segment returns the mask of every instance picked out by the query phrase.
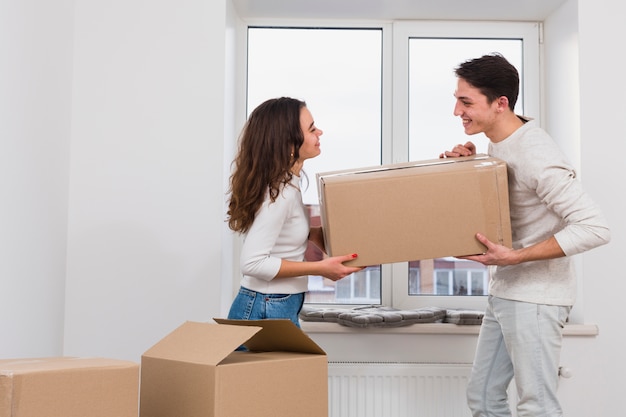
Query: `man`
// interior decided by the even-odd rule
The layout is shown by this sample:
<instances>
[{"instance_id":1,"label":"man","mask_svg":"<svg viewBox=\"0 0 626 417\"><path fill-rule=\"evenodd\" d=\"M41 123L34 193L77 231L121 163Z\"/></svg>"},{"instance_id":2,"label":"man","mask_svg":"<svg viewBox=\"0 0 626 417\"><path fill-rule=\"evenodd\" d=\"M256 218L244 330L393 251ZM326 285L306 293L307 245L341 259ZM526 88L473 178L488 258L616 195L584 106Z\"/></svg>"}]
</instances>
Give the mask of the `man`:
<instances>
[{"instance_id":1,"label":"man","mask_svg":"<svg viewBox=\"0 0 626 417\"><path fill-rule=\"evenodd\" d=\"M582 188L574 170L550 136L530 119L515 114L514 109L519 90L519 76L517 70L500 54L494 53L464 62L454 70L458 79L454 115L461 117L466 135L484 133L489 139L488 154L507 163L513 248L509 248L493 243L480 233L475 236L486 248L485 253L464 258L497 267L490 280L488 302L478 340L475 359L467 391L468 403L474 417L511 416L506 390L514 377L518 395L517 416L522 417L552 417L563 416L557 396L558 374L563 329L576 295L576 280L571 256L610 242L610 231L602 213ZM440 154L441 158L473 155L477 151L472 141Z\"/></svg>"}]
</instances>

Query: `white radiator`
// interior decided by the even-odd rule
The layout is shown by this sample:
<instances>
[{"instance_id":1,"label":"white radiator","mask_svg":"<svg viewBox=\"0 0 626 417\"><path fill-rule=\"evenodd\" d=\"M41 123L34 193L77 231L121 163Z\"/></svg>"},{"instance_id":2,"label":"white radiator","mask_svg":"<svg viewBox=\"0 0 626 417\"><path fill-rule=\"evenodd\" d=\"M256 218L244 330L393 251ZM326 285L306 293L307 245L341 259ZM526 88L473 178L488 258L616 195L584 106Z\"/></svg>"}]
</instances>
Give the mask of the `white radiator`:
<instances>
[{"instance_id":1,"label":"white radiator","mask_svg":"<svg viewBox=\"0 0 626 417\"><path fill-rule=\"evenodd\" d=\"M471 415L467 406L465 392L471 368L471 364L382 363L329 362L329 417L467 417Z\"/></svg>"}]
</instances>

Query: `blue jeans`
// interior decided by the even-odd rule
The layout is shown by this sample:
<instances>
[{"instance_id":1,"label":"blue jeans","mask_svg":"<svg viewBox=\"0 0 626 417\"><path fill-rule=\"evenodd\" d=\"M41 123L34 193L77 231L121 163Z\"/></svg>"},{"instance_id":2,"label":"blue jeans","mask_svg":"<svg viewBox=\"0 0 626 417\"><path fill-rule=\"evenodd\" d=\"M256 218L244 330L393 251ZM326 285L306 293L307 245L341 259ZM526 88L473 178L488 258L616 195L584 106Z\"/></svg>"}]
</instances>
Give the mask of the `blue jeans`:
<instances>
[{"instance_id":1,"label":"blue jeans","mask_svg":"<svg viewBox=\"0 0 626 417\"><path fill-rule=\"evenodd\" d=\"M514 376L518 396L517 413L518 417L561 417L562 412L557 396L558 375L563 328L571 307L543 305L507 300L490 296L480 331L475 358L467 390L468 404L474 417L511 417L506 390Z\"/></svg>"},{"instance_id":2,"label":"blue jeans","mask_svg":"<svg viewBox=\"0 0 626 417\"><path fill-rule=\"evenodd\" d=\"M304 299L304 293L288 294L264 294L241 287L237 295L232 304L228 315L228 319L252 320L269 319L289 319L298 327L300 327L298 315L303 305Z\"/></svg>"}]
</instances>

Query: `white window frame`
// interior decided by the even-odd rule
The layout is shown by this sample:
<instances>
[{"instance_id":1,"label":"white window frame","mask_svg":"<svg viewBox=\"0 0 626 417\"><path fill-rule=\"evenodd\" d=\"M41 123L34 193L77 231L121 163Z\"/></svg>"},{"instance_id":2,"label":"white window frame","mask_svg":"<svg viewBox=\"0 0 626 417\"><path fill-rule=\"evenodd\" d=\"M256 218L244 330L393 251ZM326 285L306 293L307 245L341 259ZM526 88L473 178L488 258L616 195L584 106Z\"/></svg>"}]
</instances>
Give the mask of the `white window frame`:
<instances>
[{"instance_id":1,"label":"white window frame","mask_svg":"<svg viewBox=\"0 0 626 417\"><path fill-rule=\"evenodd\" d=\"M247 32L249 27L303 28L316 28L331 29L342 28L365 29L370 28L382 30L382 81L381 149L381 156L382 164L391 163L392 147L392 87L393 29L392 22L384 21L351 21L317 20L299 19L295 20L247 18L242 26L244 43L239 50L239 58L247 65ZM381 297L381 305L392 306L392 287L391 272L392 264L381 265L381 281L380 285ZM243 121L246 119L246 106L247 98L245 94L246 89L242 88L243 100L238 109ZM333 304L329 307L342 308L351 308L359 304ZM240 252L241 246L241 239L237 243L235 253L237 257ZM233 295L239 289L239 281L233 283ZM245 86L246 82L245 70L241 75L242 81L241 85ZM235 271L240 277L238 263L235 263ZM324 304L316 304L317 307L324 307Z\"/></svg>"},{"instance_id":2,"label":"white window frame","mask_svg":"<svg viewBox=\"0 0 626 417\"><path fill-rule=\"evenodd\" d=\"M524 98L524 113L533 117L541 124L541 94L540 47L539 43L540 23L536 22L426 21L374 22L312 21L302 20L285 22L280 20L251 19L245 21L245 31L250 26L281 27L358 28L381 28L383 33L382 128L381 158L383 164L404 162L408 160L409 151L408 110L408 41L412 37L463 38L506 38L523 40L523 54L524 78L521 87ZM418 308L428 306L483 309L486 303L486 296L453 296L429 295L409 296L408 291L409 268L407 262L381 265L381 304L398 308Z\"/></svg>"},{"instance_id":3,"label":"white window frame","mask_svg":"<svg viewBox=\"0 0 626 417\"><path fill-rule=\"evenodd\" d=\"M409 108L408 85L409 75L408 54L410 38L506 38L523 40L523 66L524 78L521 82L520 90L524 98L524 113L533 117L541 124L541 94L540 47L539 42L540 24L536 22L424 21L403 21L393 23L393 119L392 162L397 163L407 161L409 153ZM429 295L409 296L408 291L409 268L408 263L404 262L391 265L392 296L391 305L396 308L406 309L433 306L452 308L484 309L487 296L453 296ZM383 274L383 281L387 278Z\"/></svg>"}]
</instances>

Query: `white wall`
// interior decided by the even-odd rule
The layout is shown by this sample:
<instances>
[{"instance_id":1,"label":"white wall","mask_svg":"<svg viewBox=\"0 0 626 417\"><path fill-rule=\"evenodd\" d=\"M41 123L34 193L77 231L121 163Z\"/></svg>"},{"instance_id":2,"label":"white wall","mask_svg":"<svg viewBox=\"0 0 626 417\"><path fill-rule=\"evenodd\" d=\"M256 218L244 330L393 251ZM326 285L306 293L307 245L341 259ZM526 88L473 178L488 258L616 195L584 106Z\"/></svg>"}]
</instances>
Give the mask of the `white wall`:
<instances>
[{"instance_id":1,"label":"white wall","mask_svg":"<svg viewBox=\"0 0 626 417\"><path fill-rule=\"evenodd\" d=\"M70 125L70 109L72 70L72 1L15 0L0 2L0 320L0 358L7 357L57 355L62 354L64 301Z\"/></svg>"},{"instance_id":2,"label":"white wall","mask_svg":"<svg viewBox=\"0 0 626 417\"><path fill-rule=\"evenodd\" d=\"M224 224L222 171L224 163L225 105L225 71L226 1L114 0L76 3L71 157L64 353L68 355L101 355L138 361L143 351L186 320L207 321L219 313L222 269L221 241Z\"/></svg>"},{"instance_id":3,"label":"white wall","mask_svg":"<svg viewBox=\"0 0 626 417\"><path fill-rule=\"evenodd\" d=\"M566 1L560 8L547 18L543 26L543 58L546 71L543 81L543 88L546 100L543 106L543 114L544 126L578 169L580 169L580 105L579 70L578 14L577 1Z\"/></svg>"},{"instance_id":4,"label":"white wall","mask_svg":"<svg viewBox=\"0 0 626 417\"><path fill-rule=\"evenodd\" d=\"M622 98L626 96L626 86L623 74L623 49L621 45L626 37L626 27L622 21L626 11L625 3L608 0L578 0L580 98L581 162L583 182L604 210L612 229L612 242L607 246L586 254L583 259L584 287L584 308L586 321L599 324L600 334L592 343L586 343L570 354L582 371L576 377L578 398L571 408L570 416L614 416L623 415L623 378L626 373L626 364L623 359L626 345L623 338L624 320L620 313L626 291L626 283L621 263L626 242L626 222L624 218L626 204L621 196L624 190L622 167L626 146L623 124L626 106Z\"/></svg>"}]
</instances>

